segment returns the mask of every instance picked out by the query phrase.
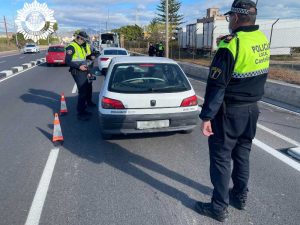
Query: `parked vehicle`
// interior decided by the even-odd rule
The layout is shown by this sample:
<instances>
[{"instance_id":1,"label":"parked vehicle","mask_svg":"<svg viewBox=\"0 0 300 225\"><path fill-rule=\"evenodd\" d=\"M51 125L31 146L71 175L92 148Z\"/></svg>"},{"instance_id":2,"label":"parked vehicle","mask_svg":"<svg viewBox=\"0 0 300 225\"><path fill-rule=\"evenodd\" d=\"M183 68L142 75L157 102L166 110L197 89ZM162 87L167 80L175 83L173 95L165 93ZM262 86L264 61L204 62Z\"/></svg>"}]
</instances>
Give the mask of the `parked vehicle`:
<instances>
[{"instance_id":1,"label":"parked vehicle","mask_svg":"<svg viewBox=\"0 0 300 225\"><path fill-rule=\"evenodd\" d=\"M108 33L104 33L100 34L98 38L92 42L92 46L94 46L95 50L101 52L104 48L111 47L120 47L120 43L118 34L117 33L113 33L109 32Z\"/></svg>"},{"instance_id":2,"label":"parked vehicle","mask_svg":"<svg viewBox=\"0 0 300 225\"><path fill-rule=\"evenodd\" d=\"M39 46L33 43L31 44L26 44L23 49L23 52L24 54L29 53L36 53L40 52Z\"/></svg>"},{"instance_id":3,"label":"parked vehicle","mask_svg":"<svg viewBox=\"0 0 300 225\"><path fill-rule=\"evenodd\" d=\"M65 64L65 56L66 52L65 51L65 47L62 45L54 45L49 47L47 52L46 55L46 60L47 66L53 65L56 64Z\"/></svg>"},{"instance_id":4,"label":"parked vehicle","mask_svg":"<svg viewBox=\"0 0 300 225\"><path fill-rule=\"evenodd\" d=\"M112 58L122 56L127 56L131 55L127 52L127 50L123 48L117 48L107 47L109 48L105 48L100 52L100 56L98 58L98 64L99 70L103 73L105 73Z\"/></svg>"},{"instance_id":5,"label":"parked vehicle","mask_svg":"<svg viewBox=\"0 0 300 225\"><path fill-rule=\"evenodd\" d=\"M175 61L166 58L146 57L117 57L112 59L111 63L108 69L106 77L99 95L99 119L102 136L104 138L110 138L111 135L116 134L142 133L180 131L188 133L192 131L196 126L199 120L199 110L197 98L193 89L182 69Z\"/></svg>"}]
</instances>

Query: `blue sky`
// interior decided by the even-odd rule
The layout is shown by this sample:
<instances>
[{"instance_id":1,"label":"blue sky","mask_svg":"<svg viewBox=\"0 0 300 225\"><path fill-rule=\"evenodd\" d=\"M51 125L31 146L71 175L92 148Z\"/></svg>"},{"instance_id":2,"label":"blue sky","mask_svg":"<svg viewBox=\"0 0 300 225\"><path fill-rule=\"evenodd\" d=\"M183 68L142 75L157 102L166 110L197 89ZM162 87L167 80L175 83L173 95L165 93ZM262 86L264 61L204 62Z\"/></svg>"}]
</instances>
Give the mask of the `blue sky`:
<instances>
[{"instance_id":1,"label":"blue sky","mask_svg":"<svg viewBox=\"0 0 300 225\"><path fill-rule=\"evenodd\" d=\"M155 17L156 7L160 1L158 0L75 0L38 0L39 3L46 3L50 9L55 10L55 18L58 22L60 29L69 30L86 27L99 30L100 29L106 29L106 22L109 21L108 25L108 29L118 28L123 25L138 23L140 25L147 25L152 18ZM299 18L300 6L300 0L259 0L258 8L259 12L259 18ZM230 7L232 3L232 0L181 0L182 4L180 13L184 15L184 21L187 23L195 22L197 18L203 18L206 14L206 9L210 7L218 7L223 12L227 11ZM17 10L22 9L25 2L32 3L32 0L1 0L0 17L0 31L3 31L3 16L7 17L9 30L13 31L13 23L14 19L17 15Z\"/></svg>"}]
</instances>

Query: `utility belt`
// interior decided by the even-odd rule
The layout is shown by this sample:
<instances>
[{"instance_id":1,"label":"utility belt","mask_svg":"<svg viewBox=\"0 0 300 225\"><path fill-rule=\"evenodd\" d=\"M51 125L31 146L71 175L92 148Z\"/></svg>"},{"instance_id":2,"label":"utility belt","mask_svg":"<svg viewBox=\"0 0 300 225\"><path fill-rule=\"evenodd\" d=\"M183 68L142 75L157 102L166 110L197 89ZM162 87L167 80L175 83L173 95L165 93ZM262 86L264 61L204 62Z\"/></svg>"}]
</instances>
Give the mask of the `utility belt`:
<instances>
[{"instance_id":1,"label":"utility belt","mask_svg":"<svg viewBox=\"0 0 300 225\"><path fill-rule=\"evenodd\" d=\"M223 111L226 111L227 106L228 108L231 107L244 107L253 106L257 105L257 102L243 102L245 103L241 102L237 103L225 101L223 101L222 105Z\"/></svg>"}]
</instances>

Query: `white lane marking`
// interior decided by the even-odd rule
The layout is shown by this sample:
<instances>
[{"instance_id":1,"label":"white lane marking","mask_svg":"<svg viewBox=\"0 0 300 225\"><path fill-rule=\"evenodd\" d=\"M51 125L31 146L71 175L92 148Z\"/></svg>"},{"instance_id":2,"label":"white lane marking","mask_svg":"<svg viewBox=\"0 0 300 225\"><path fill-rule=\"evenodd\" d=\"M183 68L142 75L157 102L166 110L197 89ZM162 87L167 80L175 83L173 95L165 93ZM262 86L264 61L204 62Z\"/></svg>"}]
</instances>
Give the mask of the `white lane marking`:
<instances>
[{"instance_id":1,"label":"white lane marking","mask_svg":"<svg viewBox=\"0 0 300 225\"><path fill-rule=\"evenodd\" d=\"M264 130L281 139L298 147L300 147L300 143L292 139L281 134L266 127L258 123L257 122L257 127ZM273 155L275 154L272 154L273 149L275 151L279 154L282 155L283 155L282 153L278 153L278 151L265 144L264 143L259 141L256 139L254 140L258 141L255 143L261 143L261 145L269 147L267 152ZM199 99L204 100L201 96L197 95L196 95ZM287 160L281 160L285 162ZM271 148L272 150L272 151L269 151ZM284 157L288 158L287 156ZM275 156L276 158L278 157L276 156Z\"/></svg>"},{"instance_id":2,"label":"white lane marking","mask_svg":"<svg viewBox=\"0 0 300 225\"><path fill-rule=\"evenodd\" d=\"M72 90L72 94L73 94L77 92L77 87L76 83L75 83Z\"/></svg>"},{"instance_id":3,"label":"white lane marking","mask_svg":"<svg viewBox=\"0 0 300 225\"><path fill-rule=\"evenodd\" d=\"M196 95L200 100L204 101L204 98L198 95Z\"/></svg>"},{"instance_id":4,"label":"white lane marking","mask_svg":"<svg viewBox=\"0 0 300 225\"><path fill-rule=\"evenodd\" d=\"M260 148L273 156L278 159L295 169L300 172L300 164L298 163L294 160L288 157L271 147L267 145L255 138L253 141L253 145L254 144Z\"/></svg>"},{"instance_id":5,"label":"white lane marking","mask_svg":"<svg viewBox=\"0 0 300 225\"><path fill-rule=\"evenodd\" d=\"M258 123L257 122L257 127L259 127L259 128L264 130L281 139L298 147L299 145L300 147L300 143L294 140L279 133L262 125ZM200 100L204 101L204 98L200 97L202 96L196 95Z\"/></svg>"},{"instance_id":6,"label":"white lane marking","mask_svg":"<svg viewBox=\"0 0 300 225\"><path fill-rule=\"evenodd\" d=\"M3 63L7 61L5 61L1 61L0 63Z\"/></svg>"},{"instance_id":7,"label":"white lane marking","mask_svg":"<svg viewBox=\"0 0 300 225\"><path fill-rule=\"evenodd\" d=\"M257 122L257 127L259 127L259 128L264 130L272 134L273 135L278 137L289 143L290 143L298 147L299 145L300 147L300 143L292 139L281 134L266 127L258 123Z\"/></svg>"},{"instance_id":8,"label":"white lane marking","mask_svg":"<svg viewBox=\"0 0 300 225\"><path fill-rule=\"evenodd\" d=\"M294 114L298 116L300 116L300 113L286 109L279 106L274 105L263 101L259 101L259 102L269 106L280 110L290 112L288 113Z\"/></svg>"},{"instance_id":9,"label":"white lane marking","mask_svg":"<svg viewBox=\"0 0 300 225\"><path fill-rule=\"evenodd\" d=\"M21 71L10 76L2 79L1 78L0 83L6 80L18 75L29 70L34 68L40 65L44 64L45 63L41 63L39 64L34 66L23 70L24 71Z\"/></svg>"},{"instance_id":10,"label":"white lane marking","mask_svg":"<svg viewBox=\"0 0 300 225\"><path fill-rule=\"evenodd\" d=\"M25 56L20 56L22 57L18 57L21 59L25 58Z\"/></svg>"},{"instance_id":11,"label":"white lane marking","mask_svg":"<svg viewBox=\"0 0 300 225\"><path fill-rule=\"evenodd\" d=\"M59 148L55 148L51 150L46 164L42 175L37 189L30 209L25 225L38 225L41 215L44 204L49 186L52 176L59 152Z\"/></svg>"}]
</instances>

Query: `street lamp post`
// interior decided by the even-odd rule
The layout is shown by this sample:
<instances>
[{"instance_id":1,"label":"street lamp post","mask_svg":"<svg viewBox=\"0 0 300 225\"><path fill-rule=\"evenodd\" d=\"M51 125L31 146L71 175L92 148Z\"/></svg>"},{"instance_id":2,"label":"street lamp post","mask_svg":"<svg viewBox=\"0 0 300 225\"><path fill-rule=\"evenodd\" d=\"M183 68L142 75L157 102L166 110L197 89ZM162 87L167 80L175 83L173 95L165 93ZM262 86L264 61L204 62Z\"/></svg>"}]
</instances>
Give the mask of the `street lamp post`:
<instances>
[{"instance_id":1,"label":"street lamp post","mask_svg":"<svg viewBox=\"0 0 300 225\"><path fill-rule=\"evenodd\" d=\"M166 28L165 43L165 57L168 58L169 58L169 31L168 33L169 29L169 7L168 0L166 0L165 3L165 12L166 26L165 24Z\"/></svg>"}]
</instances>

